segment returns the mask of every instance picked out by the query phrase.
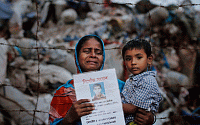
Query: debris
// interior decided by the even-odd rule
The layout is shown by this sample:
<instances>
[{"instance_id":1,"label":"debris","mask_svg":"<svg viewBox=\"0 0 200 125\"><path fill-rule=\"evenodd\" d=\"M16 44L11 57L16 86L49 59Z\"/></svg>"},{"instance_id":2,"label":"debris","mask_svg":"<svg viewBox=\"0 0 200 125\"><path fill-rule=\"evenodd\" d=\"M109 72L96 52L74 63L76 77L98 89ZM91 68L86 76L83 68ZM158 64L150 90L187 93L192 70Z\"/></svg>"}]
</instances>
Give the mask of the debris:
<instances>
[{"instance_id":1,"label":"debris","mask_svg":"<svg viewBox=\"0 0 200 125\"><path fill-rule=\"evenodd\" d=\"M157 119L156 125L165 124L179 124L186 124L195 122L195 119L188 119L188 117L199 118L199 103L195 103L200 99L192 91L199 83L197 76L199 69L198 59L199 53L199 22L200 12L196 12L191 8L184 7L182 11L178 10L177 6L164 7L150 3L149 1L143 0L139 1L134 8L125 4L113 3L110 1L99 0L75 1L66 1L62 0L52 1L19 1L14 2L13 10L9 10L7 15L1 14L0 8L0 70L0 101L1 108L7 112L10 124L48 124L48 113L51 99L54 92L59 86L64 84L77 72L74 57L74 48L78 40L84 35L93 34L100 36L104 42L106 50L105 65L104 69L115 68L118 78L125 81L129 74L124 64L121 54L121 48L125 43L131 39L140 38L148 39L152 45L152 52L154 59L151 69L158 72L157 78L164 100L161 102L159 112L156 113ZM2 118L6 115L3 112L0 116L0 124L8 123ZM38 4L38 14L32 5ZM105 4L97 4L105 2Z\"/></svg>"}]
</instances>

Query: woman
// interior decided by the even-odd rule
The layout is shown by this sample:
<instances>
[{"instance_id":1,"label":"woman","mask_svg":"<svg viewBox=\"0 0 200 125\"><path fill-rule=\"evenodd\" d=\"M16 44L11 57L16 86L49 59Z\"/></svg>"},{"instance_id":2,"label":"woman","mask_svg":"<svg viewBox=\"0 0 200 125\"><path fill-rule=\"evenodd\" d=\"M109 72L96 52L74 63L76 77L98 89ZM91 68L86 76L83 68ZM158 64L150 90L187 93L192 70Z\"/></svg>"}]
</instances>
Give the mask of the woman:
<instances>
[{"instance_id":1,"label":"woman","mask_svg":"<svg viewBox=\"0 0 200 125\"><path fill-rule=\"evenodd\" d=\"M65 84L58 88L52 100L49 115L50 124L53 125L60 125L58 124L67 125L81 125L80 117L81 119L81 117L92 113L92 110L94 110L94 104L90 103L84 103L86 102L90 102L90 100L86 99L84 99L76 100L75 92L73 84L73 80L74 79L70 80ZM87 35L83 37L82 37L76 45L75 50L75 62L77 66L77 73L81 73L85 72L102 70L104 66L105 58L105 53L104 44L103 42L98 36L94 35ZM143 110L137 110L139 111L136 115L135 122L139 124L152 124L153 120L153 114L150 113ZM124 83L123 81L119 80L118 81L120 92L123 89ZM131 109L130 108L129 112L124 112L127 113L131 113Z\"/></svg>"}]
</instances>

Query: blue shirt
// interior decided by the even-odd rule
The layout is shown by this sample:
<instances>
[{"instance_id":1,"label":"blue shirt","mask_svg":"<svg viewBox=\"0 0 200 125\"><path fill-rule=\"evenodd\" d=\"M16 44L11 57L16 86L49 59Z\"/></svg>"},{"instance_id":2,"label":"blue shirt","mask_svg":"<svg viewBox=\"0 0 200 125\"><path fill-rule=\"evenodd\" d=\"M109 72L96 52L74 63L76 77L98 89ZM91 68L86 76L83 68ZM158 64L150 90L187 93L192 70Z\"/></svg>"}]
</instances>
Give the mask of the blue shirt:
<instances>
[{"instance_id":1,"label":"blue shirt","mask_svg":"<svg viewBox=\"0 0 200 125\"><path fill-rule=\"evenodd\" d=\"M140 108L142 108L153 112L153 113L157 112L159 105L159 104L162 99L161 92L160 94L159 89L155 76L156 76L156 72L154 71L146 71L148 72L144 72L135 76L134 75L130 75L129 79L127 79L124 87L121 93L122 101L122 103L127 103L132 104ZM126 123L127 123L134 120L134 116L132 115L125 115L125 119Z\"/></svg>"}]
</instances>

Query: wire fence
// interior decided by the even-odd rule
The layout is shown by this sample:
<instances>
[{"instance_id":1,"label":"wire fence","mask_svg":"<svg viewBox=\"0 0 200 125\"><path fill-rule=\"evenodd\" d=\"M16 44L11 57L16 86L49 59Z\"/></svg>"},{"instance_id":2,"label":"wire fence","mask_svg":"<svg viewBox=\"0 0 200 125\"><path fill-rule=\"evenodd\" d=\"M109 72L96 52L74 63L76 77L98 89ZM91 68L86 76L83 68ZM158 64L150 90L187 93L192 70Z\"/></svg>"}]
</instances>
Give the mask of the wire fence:
<instances>
[{"instance_id":1,"label":"wire fence","mask_svg":"<svg viewBox=\"0 0 200 125\"><path fill-rule=\"evenodd\" d=\"M19 116L15 117L15 121L16 119L20 120L14 122L20 123L21 116L24 116L24 118L29 115L32 117L32 123L33 125L38 124L46 124L46 119L41 119L44 118L39 116L41 115L36 115L37 113L41 113L42 115L47 114L49 113L47 109L46 111L38 109L39 96L43 90L41 88L41 83L40 79L41 75L41 71L40 66L43 63L39 60L44 56L41 53L42 50L62 50L66 52L71 54L74 53L74 48L70 47L58 48L59 47L49 46L41 46L40 40L38 40L38 34L40 29L41 29L40 25L41 21L39 15L40 15L39 6L36 2L35 6L37 14L36 22L37 22L36 36L35 45L30 47L24 46L17 44L4 43L0 43L0 46L6 46L12 48L16 47L21 49L28 50L34 50L36 56L34 60L38 62L37 65L37 83L35 87L34 94L29 92L30 95L33 95L37 98L33 99L25 96L21 96L23 102L23 97L28 100L35 104L34 105L31 110L25 106L18 103L20 102L15 101L15 97L9 98L6 96L10 95L6 92L9 91L13 91L7 88L12 86L14 91L15 87L17 89L27 89L27 86L21 87L23 86L19 86L12 84L7 84L1 83L1 95L0 93L1 101L7 102L7 104L0 107L0 111L6 115L5 111L10 113L15 112L19 112ZM184 44L179 42L178 44L172 45L165 45L161 46L156 44L157 43L153 43L152 48L155 49L157 48L168 49L174 48L176 50L183 50L192 51L193 55L194 56L196 61L199 51L199 37L198 35L193 39L188 39L193 42ZM186 7L192 8L193 7L199 7L200 9L200 3L189 3L184 4L181 4L175 5L175 10ZM120 52L123 45L119 45L114 47L106 48L106 53L110 53L110 51L116 51ZM97 2L99 1L82 1L82 2L86 2L90 4L99 5L103 5L111 4L111 3L103 1ZM172 87L182 88L180 87L192 88L199 87L199 83L197 84L182 85L178 84ZM148 30L143 33L144 35L147 31L149 36L150 37L148 37L150 41L154 39L151 33L153 28L156 26L151 25L149 25L153 27L148 28ZM127 2L124 0L122 5L126 5L130 7L134 7L135 6L139 4L135 2L135 4ZM159 116L155 119L159 120L160 119L167 119L173 121L171 117L169 116L165 116L159 117ZM10 103L16 105L16 109L10 108L12 109L5 109L10 107ZM162 84L162 88L169 88L172 86L170 85ZM56 90L54 89L50 89L45 91L47 93L52 95L52 90ZM182 119L186 117L184 115L180 116L179 112L174 112L178 117L179 115ZM178 111L179 107L176 107L176 104L172 104L171 107L177 109ZM8 116L4 116L4 119L12 119L9 114ZM159 7L161 7L169 9L169 6L164 6L160 4ZM179 40L179 41L184 40L178 37L184 37L182 36L176 36ZM192 58L190 62L195 62L196 65L200 62L192 61L194 59ZM141 3L140 6L148 7L148 3L147 5L145 5ZM122 42L127 41L129 40L124 38ZM170 102L175 103L176 101L171 100ZM195 12L200 15L200 11ZM177 25L176 22L169 22L175 24ZM168 36L165 33L166 37L171 37L170 35ZM14 51L15 55L17 58L16 50L15 52ZM190 78L189 82L194 80ZM26 105L31 105L30 103L26 103ZM12 68L7 68L12 71ZM160 24L157 26L163 25L165 24ZM194 117L191 115L187 117ZM28 117L26 120L30 120ZM81 1L74 1L76 2L80 2ZM172 39L170 38L164 38L167 39ZM24 112L28 114L23 114ZM28 124L31 122L27 122ZM188 69L191 68L190 66ZM50 1L45 1L48 2ZM117 55L112 55L115 56ZM193 69L194 71L194 66Z\"/></svg>"}]
</instances>

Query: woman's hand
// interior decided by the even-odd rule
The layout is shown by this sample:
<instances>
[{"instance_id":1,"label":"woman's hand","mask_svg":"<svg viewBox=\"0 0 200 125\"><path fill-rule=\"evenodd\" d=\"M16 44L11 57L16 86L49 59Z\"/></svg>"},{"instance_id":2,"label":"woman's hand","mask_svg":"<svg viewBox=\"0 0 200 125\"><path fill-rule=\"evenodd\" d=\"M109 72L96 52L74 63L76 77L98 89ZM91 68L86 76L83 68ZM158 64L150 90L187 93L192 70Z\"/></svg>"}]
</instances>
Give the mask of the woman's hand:
<instances>
[{"instance_id":1,"label":"woman's hand","mask_svg":"<svg viewBox=\"0 0 200 125\"><path fill-rule=\"evenodd\" d=\"M154 116L151 112L147 111L144 110L139 108L136 113L136 115L134 119L134 122L138 124L136 125L152 125L154 121Z\"/></svg>"},{"instance_id":2,"label":"woman's hand","mask_svg":"<svg viewBox=\"0 0 200 125\"><path fill-rule=\"evenodd\" d=\"M77 101L78 102L73 103L71 107L65 117L62 122L64 124L71 124L75 122L76 120L80 119L80 117L87 115L92 113L92 112L95 108L94 109L94 104L90 103L86 103L91 101L88 99L81 99Z\"/></svg>"}]
</instances>

